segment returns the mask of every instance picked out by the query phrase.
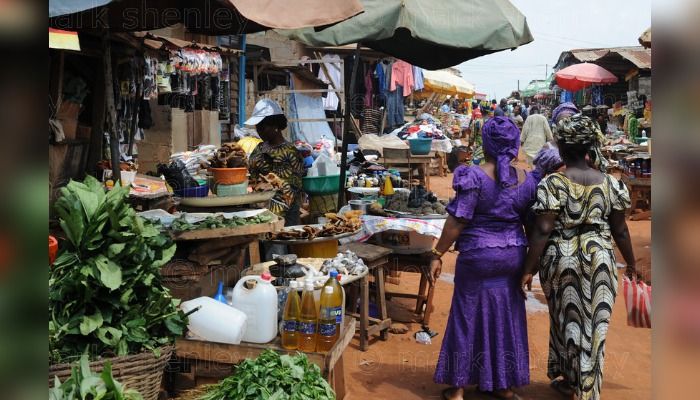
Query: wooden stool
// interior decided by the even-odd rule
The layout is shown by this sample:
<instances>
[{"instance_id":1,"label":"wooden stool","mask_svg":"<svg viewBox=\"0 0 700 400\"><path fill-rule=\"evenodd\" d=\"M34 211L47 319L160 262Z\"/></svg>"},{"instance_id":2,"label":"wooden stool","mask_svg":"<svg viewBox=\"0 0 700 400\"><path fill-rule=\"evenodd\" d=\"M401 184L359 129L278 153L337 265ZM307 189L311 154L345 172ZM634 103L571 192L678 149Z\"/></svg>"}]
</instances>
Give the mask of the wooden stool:
<instances>
[{"instance_id":1,"label":"wooden stool","mask_svg":"<svg viewBox=\"0 0 700 400\"><path fill-rule=\"evenodd\" d=\"M416 304L415 313L422 316L422 325L427 327L430 321L430 317L433 310L432 300L433 301L435 283L432 278L432 271L430 269L430 254L391 254L389 257L389 269L399 271L413 273L420 273L421 277L417 294L386 292L387 298L396 297L416 299Z\"/></svg>"},{"instance_id":2,"label":"wooden stool","mask_svg":"<svg viewBox=\"0 0 700 400\"><path fill-rule=\"evenodd\" d=\"M348 315L359 317L360 323L359 329L360 337L360 351L366 351L368 344L369 336L379 334L382 341L388 339L388 330L391 326L391 320L388 316L386 304L384 280L384 268L387 264L392 250L371 244L353 242L339 247L339 251L342 252L349 250L353 252L366 263L369 270L367 275L360 280L360 311L359 315L355 313L345 313ZM369 281L368 276L373 275L376 289L375 296L379 313L379 318L369 318ZM348 296L353 310L357 302L357 298L356 294Z\"/></svg>"}]
</instances>

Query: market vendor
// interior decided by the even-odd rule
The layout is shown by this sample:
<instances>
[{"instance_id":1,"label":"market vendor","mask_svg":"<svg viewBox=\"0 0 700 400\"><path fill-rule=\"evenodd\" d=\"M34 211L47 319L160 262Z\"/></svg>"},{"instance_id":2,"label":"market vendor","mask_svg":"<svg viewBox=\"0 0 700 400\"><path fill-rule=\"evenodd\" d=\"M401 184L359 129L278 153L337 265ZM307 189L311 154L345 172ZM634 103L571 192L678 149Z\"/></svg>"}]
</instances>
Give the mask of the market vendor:
<instances>
[{"instance_id":1,"label":"market vendor","mask_svg":"<svg viewBox=\"0 0 700 400\"><path fill-rule=\"evenodd\" d=\"M249 157L249 167L250 179L255 182L273 172L283 183L272 199L270 209L274 213L284 218L287 226L300 224L300 206L302 199L302 178L305 174L304 163L294 144L285 139L281 132L287 127L287 119L278 103L269 99L262 99L256 103L252 116L244 124L255 126L258 134L263 141L255 147Z\"/></svg>"}]
</instances>

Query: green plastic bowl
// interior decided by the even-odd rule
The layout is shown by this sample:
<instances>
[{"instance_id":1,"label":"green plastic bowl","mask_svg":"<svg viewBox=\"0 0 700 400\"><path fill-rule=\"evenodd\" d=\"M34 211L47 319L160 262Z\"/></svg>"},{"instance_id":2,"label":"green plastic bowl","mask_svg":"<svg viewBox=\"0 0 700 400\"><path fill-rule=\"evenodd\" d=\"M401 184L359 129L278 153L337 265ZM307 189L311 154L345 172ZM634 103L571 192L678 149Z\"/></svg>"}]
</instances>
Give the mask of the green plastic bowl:
<instances>
[{"instance_id":1,"label":"green plastic bowl","mask_svg":"<svg viewBox=\"0 0 700 400\"><path fill-rule=\"evenodd\" d=\"M304 177L302 180L303 190L308 194L316 195L336 193L339 191L339 183L340 175L328 175L330 176Z\"/></svg>"}]
</instances>

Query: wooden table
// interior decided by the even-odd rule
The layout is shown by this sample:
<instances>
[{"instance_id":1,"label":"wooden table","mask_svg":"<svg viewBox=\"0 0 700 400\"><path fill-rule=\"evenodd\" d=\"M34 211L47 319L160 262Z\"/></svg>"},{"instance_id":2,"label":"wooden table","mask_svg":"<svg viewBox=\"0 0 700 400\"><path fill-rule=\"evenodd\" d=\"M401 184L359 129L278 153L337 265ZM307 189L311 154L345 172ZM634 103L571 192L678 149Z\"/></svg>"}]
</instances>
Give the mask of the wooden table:
<instances>
[{"instance_id":1,"label":"wooden table","mask_svg":"<svg viewBox=\"0 0 700 400\"><path fill-rule=\"evenodd\" d=\"M391 170L390 166L407 166L407 170L405 171L401 168L397 168L401 172L407 172L409 180L413 179L413 170L415 165L418 171L418 180L425 186L426 190L430 190L430 179L429 168L431 161L435 153L433 152L427 155L411 155L410 152L407 158L386 158L382 157L377 160Z\"/></svg>"},{"instance_id":2,"label":"wooden table","mask_svg":"<svg viewBox=\"0 0 700 400\"><path fill-rule=\"evenodd\" d=\"M431 259L429 254L390 254L388 268L392 271L397 271L415 273L420 273L421 277L417 294L407 293L386 292L387 298L396 297L416 299L416 304L415 313L422 316L422 322L423 326L428 326L430 321L430 317L433 310L433 300L435 283L432 277L433 273L430 268L430 261Z\"/></svg>"},{"instance_id":3,"label":"wooden table","mask_svg":"<svg viewBox=\"0 0 700 400\"><path fill-rule=\"evenodd\" d=\"M359 315L355 313L346 313L346 315L352 315L360 319L359 333L360 335L360 351L366 351L370 335L380 334L381 340L388 340L388 330L391 326L391 320L388 316L385 293L384 276L384 268L387 264L389 260L388 256L393 251L383 247L365 243L352 242L340 247L338 251L343 252L350 250L363 260L368 267L369 273L361 279L360 284L360 311ZM373 274L376 287L375 296L379 313L379 318L373 318L369 317L369 288L368 275ZM354 306L356 303L356 296L349 296L350 304Z\"/></svg>"},{"instance_id":4,"label":"wooden table","mask_svg":"<svg viewBox=\"0 0 700 400\"><path fill-rule=\"evenodd\" d=\"M190 371L180 371L176 379L188 380L196 385L207 382L207 378L223 379L231 374L231 366L247 359L255 358L265 350L270 349L282 354L296 354L298 350L287 350L281 347L279 336L274 341L264 344L259 344L243 342L237 345L226 344L185 339L177 339L175 345L175 356L182 361L179 364ZM339 400L345 398L345 387L343 353L354 336L356 322L355 318L346 318L338 340L328 353L305 353L310 361L319 366L324 377L329 382Z\"/></svg>"}]
</instances>

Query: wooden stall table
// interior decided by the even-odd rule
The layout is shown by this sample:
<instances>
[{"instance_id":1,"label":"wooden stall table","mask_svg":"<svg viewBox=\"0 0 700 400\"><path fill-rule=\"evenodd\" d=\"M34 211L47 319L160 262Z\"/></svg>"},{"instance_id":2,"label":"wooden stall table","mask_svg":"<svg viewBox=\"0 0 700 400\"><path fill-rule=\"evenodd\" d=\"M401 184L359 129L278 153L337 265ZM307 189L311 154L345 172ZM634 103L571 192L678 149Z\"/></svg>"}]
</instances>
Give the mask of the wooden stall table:
<instances>
[{"instance_id":1,"label":"wooden stall table","mask_svg":"<svg viewBox=\"0 0 700 400\"><path fill-rule=\"evenodd\" d=\"M631 203L631 207L626 211L631 220L639 220L651 217L651 178L639 178L635 177L631 178L624 174L622 174L622 181L625 183L629 190ZM639 202L645 202L644 210L642 213L632 214L637 207Z\"/></svg>"},{"instance_id":2,"label":"wooden stall table","mask_svg":"<svg viewBox=\"0 0 700 400\"><path fill-rule=\"evenodd\" d=\"M282 354L294 355L299 350L287 350L281 347L280 339L278 336L274 341L264 344L259 344L243 342L237 345L226 344L186 339L177 339L175 345L175 355L180 360L181 369L189 370L178 372L177 381L187 381L195 386L224 378L231 375L232 366L246 359L255 358L265 350L270 349ZM346 318L338 340L328 353L305 353L310 361L319 366L324 377L336 393L336 398L340 400L346 397L343 354L354 335L356 324L355 318Z\"/></svg>"},{"instance_id":3,"label":"wooden stall table","mask_svg":"<svg viewBox=\"0 0 700 400\"><path fill-rule=\"evenodd\" d=\"M422 325L426 327L430 324L430 317L433 310L433 300L435 284L433 277L433 271L430 270L430 263L431 259L430 254L390 254L388 268L393 271L416 273L420 273L421 275L418 291L416 294L408 293L386 292L388 298L395 297L416 299L415 313L422 316Z\"/></svg>"},{"instance_id":4,"label":"wooden stall table","mask_svg":"<svg viewBox=\"0 0 700 400\"><path fill-rule=\"evenodd\" d=\"M410 152L406 158L390 158L380 157L377 162L384 165L388 168L401 166L405 166L408 168L396 168L401 172L407 172L409 180L414 179L413 172L415 167L419 173L417 178L426 189L426 190L430 190L430 177L429 170L431 161L435 153L433 152L427 155L411 155Z\"/></svg>"},{"instance_id":5,"label":"wooden stall table","mask_svg":"<svg viewBox=\"0 0 700 400\"><path fill-rule=\"evenodd\" d=\"M391 254L391 250L383 247L365 243L351 242L340 247L338 251L343 252L350 250L363 260L368 267L369 273L373 275L376 287L375 296L379 313L379 318L369 318L369 289L368 276L363 277L360 283L360 313L346 313L346 315L351 315L360 318L359 334L360 336L360 351L366 351L368 344L369 336L379 334L382 340L388 340L388 330L391 326L391 320L388 316L385 293L384 276L384 269L389 260L388 256ZM350 304L354 305L357 304L355 296L350 296Z\"/></svg>"}]
</instances>

